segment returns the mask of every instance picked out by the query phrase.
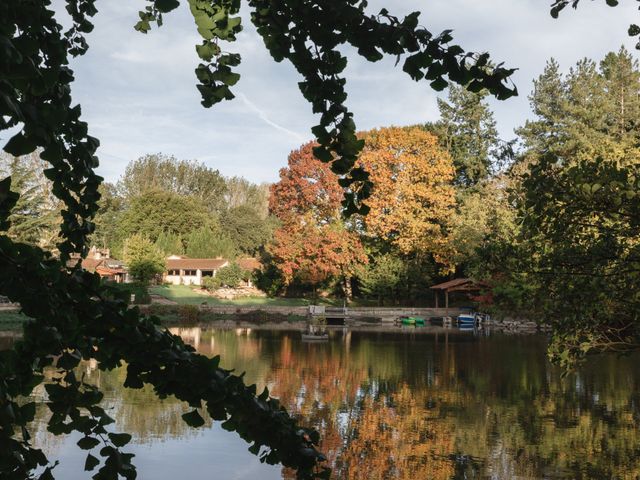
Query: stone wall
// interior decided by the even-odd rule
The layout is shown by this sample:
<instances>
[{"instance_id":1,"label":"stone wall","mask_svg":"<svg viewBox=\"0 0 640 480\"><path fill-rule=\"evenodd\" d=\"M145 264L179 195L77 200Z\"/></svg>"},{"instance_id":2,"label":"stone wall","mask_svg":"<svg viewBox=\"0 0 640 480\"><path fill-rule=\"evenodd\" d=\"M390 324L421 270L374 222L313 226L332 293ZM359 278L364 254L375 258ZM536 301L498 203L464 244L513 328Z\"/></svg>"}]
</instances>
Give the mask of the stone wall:
<instances>
[{"instance_id":1,"label":"stone wall","mask_svg":"<svg viewBox=\"0 0 640 480\"><path fill-rule=\"evenodd\" d=\"M379 318L383 321L394 321L396 318L404 316L434 317L457 316L461 311L456 308L415 308L371 307L354 307L347 309L348 316L355 319L360 318ZM284 315L291 315L306 316L309 311L309 307L305 306L209 306L202 305L199 310L212 313L225 314L240 314L252 312L259 310L271 313L276 313Z\"/></svg>"}]
</instances>

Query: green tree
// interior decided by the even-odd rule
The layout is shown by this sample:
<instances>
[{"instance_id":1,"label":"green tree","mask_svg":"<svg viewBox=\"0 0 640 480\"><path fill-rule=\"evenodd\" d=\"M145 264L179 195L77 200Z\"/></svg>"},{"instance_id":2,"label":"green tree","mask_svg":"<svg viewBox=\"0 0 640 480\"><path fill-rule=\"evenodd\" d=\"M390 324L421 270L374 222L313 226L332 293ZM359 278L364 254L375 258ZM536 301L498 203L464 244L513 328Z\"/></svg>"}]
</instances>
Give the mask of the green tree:
<instances>
[{"instance_id":1,"label":"green tree","mask_svg":"<svg viewBox=\"0 0 640 480\"><path fill-rule=\"evenodd\" d=\"M178 235L186 235L195 230L205 227L211 228L217 225L215 218L211 216L201 202L194 198L162 190L149 190L139 196L132 198L128 207L120 217L119 226L119 232L120 238L126 238L141 231L154 243L163 232Z\"/></svg>"},{"instance_id":2,"label":"green tree","mask_svg":"<svg viewBox=\"0 0 640 480\"><path fill-rule=\"evenodd\" d=\"M60 214L60 203L51 190L51 184L44 174L45 164L35 153L17 158L6 154L0 155L0 175L10 176L12 180L12 188L20 197L9 218L11 225L8 231L8 235L17 241L37 245L48 250L55 249L61 219Z\"/></svg>"},{"instance_id":3,"label":"green tree","mask_svg":"<svg viewBox=\"0 0 640 480\"><path fill-rule=\"evenodd\" d=\"M589 60L580 61L565 77L560 76L555 65L551 63L536 84L536 90L530 98L537 117L518 131L528 147L522 160L530 166L523 179L522 213L526 254L520 269L534 272L539 277L537 293L529 298L543 309L544 317L554 324L556 334L551 353L567 366L591 351L636 349L640 343L640 324L638 320L640 277L640 204L638 195L640 172L640 123L628 116L630 112L637 112L640 88L638 63L622 48L618 53L609 53L599 65ZM549 135L543 127L558 119L557 134ZM551 91L560 92L555 99L542 93Z\"/></svg>"},{"instance_id":4,"label":"green tree","mask_svg":"<svg viewBox=\"0 0 640 480\"><path fill-rule=\"evenodd\" d=\"M122 240L119 234L119 230L120 218L125 207L125 201L118 193L115 185L105 182L100 185L99 191L100 195L99 205L99 209L94 219L95 229L90 241L102 248L111 248L114 254L117 255L121 249L121 244Z\"/></svg>"},{"instance_id":5,"label":"green tree","mask_svg":"<svg viewBox=\"0 0 640 480\"><path fill-rule=\"evenodd\" d=\"M390 254L381 254L375 256L373 261L370 261L358 274L358 279L360 283L360 289L366 296L370 296L378 300L379 305L384 305L384 300L388 298L396 299L398 296L398 289L401 283L406 277L406 270L405 261L398 256Z\"/></svg>"},{"instance_id":6,"label":"green tree","mask_svg":"<svg viewBox=\"0 0 640 480\"><path fill-rule=\"evenodd\" d=\"M441 118L434 126L427 126L438 135L442 144L451 155L456 169L456 183L462 186L469 187L488 177L493 170L499 147L499 139L493 114L485 100L488 95L486 91L475 93L451 84L447 100L438 99L438 106Z\"/></svg>"},{"instance_id":7,"label":"green tree","mask_svg":"<svg viewBox=\"0 0 640 480\"><path fill-rule=\"evenodd\" d=\"M179 160L172 156L156 153L158 154L149 154L129 163L124 174L118 182L118 187L122 195L128 199L140 196L150 190L161 190L174 193L183 196L191 196L199 200L210 213L221 212L224 208L224 201L227 190L225 180L218 171L210 168L200 162L193 160Z\"/></svg>"},{"instance_id":8,"label":"green tree","mask_svg":"<svg viewBox=\"0 0 640 480\"><path fill-rule=\"evenodd\" d=\"M259 217L263 219L267 218L269 211L269 185L265 183L261 184L254 184L243 178L239 177L232 177L225 179L226 190L225 193L225 201L227 209L235 209L241 207L245 207L254 210Z\"/></svg>"},{"instance_id":9,"label":"green tree","mask_svg":"<svg viewBox=\"0 0 640 480\"><path fill-rule=\"evenodd\" d=\"M272 236L277 224L277 219L271 216L264 218L253 208L246 205L242 205L230 209L223 214L220 220L221 229L231 240L240 252L249 255L254 255L271 240Z\"/></svg>"},{"instance_id":10,"label":"green tree","mask_svg":"<svg viewBox=\"0 0 640 480\"><path fill-rule=\"evenodd\" d=\"M237 252L236 247L231 238L230 238L218 229L215 230L209 227L202 227L191 232L186 238L186 253L189 257L196 258L235 258Z\"/></svg>"},{"instance_id":11,"label":"green tree","mask_svg":"<svg viewBox=\"0 0 640 480\"><path fill-rule=\"evenodd\" d=\"M182 239L180 235L173 233L161 232L155 242L155 244L166 256L173 255L180 255L184 253L184 247Z\"/></svg>"},{"instance_id":12,"label":"green tree","mask_svg":"<svg viewBox=\"0 0 640 480\"><path fill-rule=\"evenodd\" d=\"M454 254L454 261L463 274L474 278L490 280L504 270L505 255L512 249L515 256L515 242L521 230L517 219L518 212L512 201L512 191L518 188L514 172L509 171L491 179L481 182L473 189L464 192L459 201L457 207L448 224L449 236Z\"/></svg>"},{"instance_id":13,"label":"green tree","mask_svg":"<svg viewBox=\"0 0 640 480\"><path fill-rule=\"evenodd\" d=\"M126 239L124 243L123 254L123 258L127 265L129 273L134 279L144 284L149 284L152 280L165 271L165 258L163 252L147 237L142 234L136 234Z\"/></svg>"}]
</instances>

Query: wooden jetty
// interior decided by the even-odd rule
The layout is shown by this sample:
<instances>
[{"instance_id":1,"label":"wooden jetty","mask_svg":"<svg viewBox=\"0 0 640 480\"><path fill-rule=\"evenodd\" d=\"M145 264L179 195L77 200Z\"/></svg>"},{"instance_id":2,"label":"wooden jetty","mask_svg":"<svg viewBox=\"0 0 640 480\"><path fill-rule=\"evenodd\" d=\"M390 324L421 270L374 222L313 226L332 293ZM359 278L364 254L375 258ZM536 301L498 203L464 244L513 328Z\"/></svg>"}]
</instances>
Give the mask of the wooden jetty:
<instances>
[{"instance_id":1,"label":"wooden jetty","mask_svg":"<svg viewBox=\"0 0 640 480\"><path fill-rule=\"evenodd\" d=\"M341 307L334 307L315 305L310 305L308 315L311 320L319 318L324 318L326 321L326 325L345 325L350 318L347 306Z\"/></svg>"}]
</instances>

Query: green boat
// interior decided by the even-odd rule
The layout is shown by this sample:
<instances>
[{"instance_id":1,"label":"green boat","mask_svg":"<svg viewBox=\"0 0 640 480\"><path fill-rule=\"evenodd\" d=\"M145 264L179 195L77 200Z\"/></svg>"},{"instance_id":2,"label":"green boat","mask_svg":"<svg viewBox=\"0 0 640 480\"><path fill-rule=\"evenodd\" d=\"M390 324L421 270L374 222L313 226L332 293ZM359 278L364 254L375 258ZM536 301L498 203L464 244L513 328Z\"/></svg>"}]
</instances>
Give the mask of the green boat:
<instances>
[{"instance_id":1,"label":"green boat","mask_svg":"<svg viewBox=\"0 0 640 480\"><path fill-rule=\"evenodd\" d=\"M401 323L404 325L417 325L424 326L425 324L425 319L421 317L404 317L402 318L401 319Z\"/></svg>"}]
</instances>

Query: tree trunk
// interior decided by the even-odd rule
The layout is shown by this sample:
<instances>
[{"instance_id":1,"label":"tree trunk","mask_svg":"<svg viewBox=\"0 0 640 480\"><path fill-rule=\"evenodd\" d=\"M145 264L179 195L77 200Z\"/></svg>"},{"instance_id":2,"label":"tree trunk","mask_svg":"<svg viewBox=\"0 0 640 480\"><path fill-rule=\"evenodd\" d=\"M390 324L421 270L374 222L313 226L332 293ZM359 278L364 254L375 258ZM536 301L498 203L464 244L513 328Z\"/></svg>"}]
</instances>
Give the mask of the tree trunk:
<instances>
[{"instance_id":1,"label":"tree trunk","mask_svg":"<svg viewBox=\"0 0 640 480\"><path fill-rule=\"evenodd\" d=\"M343 278L343 288L346 302L348 303L350 302L352 298L352 294L351 277L347 275L346 274Z\"/></svg>"}]
</instances>

